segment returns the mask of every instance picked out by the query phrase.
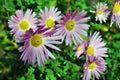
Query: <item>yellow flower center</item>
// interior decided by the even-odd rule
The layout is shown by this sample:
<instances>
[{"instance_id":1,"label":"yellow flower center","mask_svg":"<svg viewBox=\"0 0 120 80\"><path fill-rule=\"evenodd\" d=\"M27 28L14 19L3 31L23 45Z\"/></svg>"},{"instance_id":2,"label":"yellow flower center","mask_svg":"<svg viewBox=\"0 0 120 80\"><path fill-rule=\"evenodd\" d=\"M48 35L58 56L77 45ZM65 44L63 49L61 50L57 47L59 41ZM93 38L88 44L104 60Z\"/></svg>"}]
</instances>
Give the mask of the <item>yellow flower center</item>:
<instances>
[{"instance_id":1,"label":"yellow flower center","mask_svg":"<svg viewBox=\"0 0 120 80\"><path fill-rule=\"evenodd\" d=\"M87 50L88 56L90 56L94 54L94 47L90 46L88 46Z\"/></svg>"},{"instance_id":2,"label":"yellow flower center","mask_svg":"<svg viewBox=\"0 0 120 80\"><path fill-rule=\"evenodd\" d=\"M41 45L43 41L43 37L41 35L37 34L36 33L33 37L32 35L30 42L31 40L31 45L35 47L37 47Z\"/></svg>"},{"instance_id":3,"label":"yellow flower center","mask_svg":"<svg viewBox=\"0 0 120 80\"><path fill-rule=\"evenodd\" d=\"M81 52L81 47L80 46L77 48L77 52Z\"/></svg>"},{"instance_id":4,"label":"yellow flower center","mask_svg":"<svg viewBox=\"0 0 120 80\"><path fill-rule=\"evenodd\" d=\"M120 11L120 4L119 3L115 3L113 9L113 13L116 14Z\"/></svg>"},{"instance_id":5,"label":"yellow flower center","mask_svg":"<svg viewBox=\"0 0 120 80\"><path fill-rule=\"evenodd\" d=\"M25 31L29 29L30 27L30 23L26 20L21 20L19 23L19 25L20 29Z\"/></svg>"},{"instance_id":6,"label":"yellow flower center","mask_svg":"<svg viewBox=\"0 0 120 80\"><path fill-rule=\"evenodd\" d=\"M51 28L54 27L55 23L55 22L52 18L48 18L46 21L46 24L47 28Z\"/></svg>"},{"instance_id":7,"label":"yellow flower center","mask_svg":"<svg viewBox=\"0 0 120 80\"><path fill-rule=\"evenodd\" d=\"M92 63L88 65L88 69L92 70L95 69L96 65L95 61L94 63L93 61Z\"/></svg>"},{"instance_id":8,"label":"yellow flower center","mask_svg":"<svg viewBox=\"0 0 120 80\"><path fill-rule=\"evenodd\" d=\"M74 30L73 29L75 26L75 24L73 20L69 19L66 23L65 26L68 31Z\"/></svg>"},{"instance_id":9,"label":"yellow flower center","mask_svg":"<svg viewBox=\"0 0 120 80\"><path fill-rule=\"evenodd\" d=\"M103 13L104 12L100 9L98 9L97 13L98 15L102 15Z\"/></svg>"}]
</instances>

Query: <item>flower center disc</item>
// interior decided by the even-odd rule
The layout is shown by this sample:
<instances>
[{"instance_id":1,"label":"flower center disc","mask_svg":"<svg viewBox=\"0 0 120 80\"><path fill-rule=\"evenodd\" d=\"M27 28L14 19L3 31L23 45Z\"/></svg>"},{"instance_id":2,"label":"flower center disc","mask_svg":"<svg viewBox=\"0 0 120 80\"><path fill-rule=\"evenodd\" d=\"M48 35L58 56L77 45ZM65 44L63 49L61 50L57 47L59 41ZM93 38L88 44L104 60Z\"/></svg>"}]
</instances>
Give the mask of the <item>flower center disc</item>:
<instances>
[{"instance_id":1,"label":"flower center disc","mask_svg":"<svg viewBox=\"0 0 120 80\"><path fill-rule=\"evenodd\" d=\"M26 20L22 20L19 22L19 26L21 30L28 30L30 25L28 21Z\"/></svg>"},{"instance_id":2,"label":"flower center disc","mask_svg":"<svg viewBox=\"0 0 120 80\"><path fill-rule=\"evenodd\" d=\"M74 30L72 29L76 26L75 25L74 21L70 19L70 20L67 21L65 25L66 29L69 31Z\"/></svg>"},{"instance_id":3,"label":"flower center disc","mask_svg":"<svg viewBox=\"0 0 120 80\"><path fill-rule=\"evenodd\" d=\"M31 37L31 45L35 47L37 47L41 45L43 41L43 37L41 35L37 34L35 34L35 35Z\"/></svg>"},{"instance_id":4,"label":"flower center disc","mask_svg":"<svg viewBox=\"0 0 120 80\"><path fill-rule=\"evenodd\" d=\"M54 27L55 23L55 22L52 18L48 18L46 21L46 24L47 28L51 28Z\"/></svg>"},{"instance_id":5,"label":"flower center disc","mask_svg":"<svg viewBox=\"0 0 120 80\"><path fill-rule=\"evenodd\" d=\"M77 48L77 52L81 52L81 47L80 46Z\"/></svg>"},{"instance_id":6,"label":"flower center disc","mask_svg":"<svg viewBox=\"0 0 120 80\"><path fill-rule=\"evenodd\" d=\"M88 69L92 70L95 69L96 65L95 61L94 63L93 61L92 63L88 65Z\"/></svg>"},{"instance_id":7,"label":"flower center disc","mask_svg":"<svg viewBox=\"0 0 120 80\"><path fill-rule=\"evenodd\" d=\"M88 46L87 50L88 56L90 56L94 54L94 48L92 46Z\"/></svg>"},{"instance_id":8,"label":"flower center disc","mask_svg":"<svg viewBox=\"0 0 120 80\"><path fill-rule=\"evenodd\" d=\"M100 9L98 9L97 13L98 15L102 15L103 13L104 12Z\"/></svg>"},{"instance_id":9,"label":"flower center disc","mask_svg":"<svg viewBox=\"0 0 120 80\"><path fill-rule=\"evenodd\" d=\"M113 13L116 14L120 11L120 4L119 3L115 3L113 9Z\"/></svg>"}]
</instances>

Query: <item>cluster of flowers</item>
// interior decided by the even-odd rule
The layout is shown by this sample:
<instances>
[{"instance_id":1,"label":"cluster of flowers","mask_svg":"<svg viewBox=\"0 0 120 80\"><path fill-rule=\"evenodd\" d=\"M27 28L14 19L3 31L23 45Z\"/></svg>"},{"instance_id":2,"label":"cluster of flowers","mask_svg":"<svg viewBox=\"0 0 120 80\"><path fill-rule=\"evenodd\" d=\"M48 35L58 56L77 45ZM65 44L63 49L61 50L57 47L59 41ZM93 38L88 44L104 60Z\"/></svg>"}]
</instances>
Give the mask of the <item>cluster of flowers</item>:
<instances>
[{"instance_id":1,"label":"cluster of flowers","mask_svg":"<svg viewBox=\"0 0 120 80\"><path fill-rule=\"evenodd\" d=\"M84 67L84 75L83 80L89 80L91 78L91 74L94 75L98 80L100 75L98 74L101 74L105 71L106 67L106 63L103 58L104 57L108 57L107 53L106 55L107 51L107 48L104 46L106 45L102 40L101 36L99 36L99 32L96 32L92 35L90 35L90 38L87 42L86 40L80 43L75 47L74 48L75 52L76 50L75 56L78 57L80 57L83 53L86 57L86 61Z\"/></svg>"},{"instance_id":2,"label":"cluster of flowers","mask_svg":"<svg viewBox=\"0 0 120 80\"><path fill-rule=\"evenodd\" d=\"M90 39L86 41L87 40L85 40L80 43L78 43L78 45L74 47L75 52L76 50L75 56L79 58L83 53L86 57L86 63L84 65L84 73L83 80L90 80L91 76L92 75L98 79L99 79L100 75L101 74L105 71L106 67L106 63L104 59L102 59L109 56L105 53L107 53L107 48L104 46L106 45L103 41L102 43L102 39L100 35L99 37L99 32L96 32L92 35L90 35ZM106 22L107 19L110 13L110 11L108 9L107 4L99 3L96 6L96 12L95 10L96 15L95 19L97 20L95 21L100 21L101 24L103 22L101 21ZM113 2L115 2L112 9L112 13L110 26L112 26L113 23L116 22L116 26L120 28L120 0L116 0Z\"/></svg>"},{"instance_id":3,"label":"cluster of flowers","mask_svg":"<svg viewBox=\"0 0 120 80\"><path fill-rule=\"evenodd\" d=\"M73 41L73 43L77 46L73 49L76 51L75 56L80 57L82 53L83 54L86 56L86 62L84 66L84 73L83 80L87 80L91 78L91 74L92 75L99 79L100 75L101 74L105 71L106 67L106 63L103 57L107 57L106 52L107 54L107 48L104 46L106 45L102 40L101 35L100 37L99 32L95 32L92 36L92 33L89 40L83 40L82 36L80 35L87 36L87 30L88 30L90 26L88 24L84 24L89 21L90 17L85 17L87 13L83 11L79 13L77 8L73 13L71 11L67 11L65 15L61 15L61 12L56 8L52 7L49 9L45 7L45 10L40 10L40 16L38 17L36 17L36 13L29 9L28 8L24 14L22 10L17 10L15 15L12 15L11 18L8 23L10 28L12 29L11 32L15 37L16 42L20 43L24 43L25 44L18 49L21 52L23 52L21 56L21 58L23 61L33 65L36 63L36 59L39 66L40 65L44 65L45 61L50 57L50 58L55 59L54 54L53 56L50 50L49 51L50 48L56 50L60 51L60 49L54 45L57 44L62 44L63 41L65 41L67 46L68 45L71 46ZM101 3L97 3L99 4L96 7L96 20L99 20L102 24L102 20L105 22L110 12L109 12L107 7ZM116 22L118 27L120 27L120 2L119 0L115 0L115 3L113 7L113 11L112 15L111 24L111 26L115 20Z\"/></svg>"}]
</instances>

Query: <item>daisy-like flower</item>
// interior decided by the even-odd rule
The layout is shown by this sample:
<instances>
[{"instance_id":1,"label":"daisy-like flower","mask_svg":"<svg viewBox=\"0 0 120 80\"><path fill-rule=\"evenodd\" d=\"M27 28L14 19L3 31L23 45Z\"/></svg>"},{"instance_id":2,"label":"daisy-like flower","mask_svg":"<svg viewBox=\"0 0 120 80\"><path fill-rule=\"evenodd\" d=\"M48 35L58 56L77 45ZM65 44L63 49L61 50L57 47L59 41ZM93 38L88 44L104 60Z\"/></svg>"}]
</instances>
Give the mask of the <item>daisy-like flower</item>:
<instances>
[{"instance_id":1,"label":"daisy-like flower","mask_svg":"<svg viewBox=\"0 0 120 80\"><path fill-rule=\"evenodd\" d=\"M120 0L115 0L114 3L112 12L111 21L111 25L110 25L111 27L113 23L116 22L116 25L119 29L120 27Z\"/></svg>"},{"instance_id":2,"label":"daisy-like flower","mask_svg":"<svg viewBox=\"0 0 120 80\"><path fill-rule=\"evenodd\" d=\"M23 52L21 56L22 60L29 63L30 64L34 65L35 61L36 63L36 58L37 60L38 65L43 65L46 59L48 59L50 56L52 59L56 59L55 58L52 54L48 49L48 47L59 51L61 50L54 45L55 44L59 44L62 42L58 41L62 38L59 36L55 36L49 37L53 34L50 34L53 32L48 31L50 32L46 31L50 29L44 29L38 28L35 32L31 29L28 31L26 33L23 37L24 46L20 47L19 50L21 52Z\"/></svg>"},{"instance_id":3,"label":"daisy-like flower","mask_svg":"<svg viewBox=\"0 0 120 80\"><path fill-rule=\"evenodd\" d=\"M60 16L61 12L56 10L58 10L58 8L52 7L48 10L49 9L45 7L45 11L41 10L40 18L41 18L39 25L41 26L45 26L47 28L53 29L55 27L55 23L59 21L59 19L60 21L62 17L61 14Z\"/></svg>"},{"instance_id":4,"label":"daisy-like flower","mask_svg":"<svg viewBox=\"0 0 120 80\"><path fill-rule=\"evenodd\" d=\"M93 74L94 79L96 77L98 80L100 76L100 74L104 74L103 73L106 69L106 62L101 58L99 58L91 57L89 61L86 61L85 65L84 66L84 73L83 80L90 80L90 79Z\"/></svg>"},{"instance_id":5,"label":"daisy-like flower","mask_svg":"<svg viewBox=\"0 0 120 80\"><path fill-rule=\"evenodd\" d=\"M73 40L74 44L76 44L82 41L83 40L81 36L82 35L87 36L87 32L86 31L89 27L89 25L88 24L84 24L91 18L89 17L85 17L86 13L87 12L84 12L78 13L78 9L77 9L72 13L69 11L68 10L64 16L63 15L63 20L59 21L59 24L56 25L57 27L55 35L62 35L63 37L62 36L62 41L65 40L66 41L66 45L71 45Z\"/></svg>"},{"instance_id":6,"label":"daisy-like flower","mask_svg":"<svg viewBox=\"0 0 120 80\"><path fill-rule=\"evenodd\" d=\"M90 56L101 57L106 57L109 56L105 53L107 53L107 48L104 46L106 45L102 40L101 36L99 36L99 32L95 32L91 37L90 35L90 38L86 52L86 55L90 57Z\"/></svg>"},{"instance_id":7,"label":"daisy-like flower","mask_svg":"<svg viewBox=\"0 0 120 80\"><path fill-rule=\"evenodd\" d=\"M13 30L11 30L12 35L13 33L16 38L16 41L19 42L21 38L21 36L25 34L26 31L30 29L30 28L35 30L36 28L37 18L35 18L35 14L36 13L32 12L32 10L28 9L27 10L23 16L23 11L21 10L17 10L15 15L11 16L11 20L9 20L8 25L9 23L9 27Z\"/></svg>"},{"instance_id":8,"label":"daisy-like flower","mask_svg":"<svg viewBox=\"0 0 120 80\"><path fill-rule=\"evenodd\" d=\"M107 4L98 3L96 6L96 17L95 17L97 22L98 19L100 22L101 24L103 20L105 23L110 12L108 9Z\"/></svg>"},{"instance_id":9,"label":"daisy-like flower","mask_svg":"<svg viewBox=\"0 0 120 80\"><path fill-rule=\"evenodd\" d=\"M78 58L80 55L81 57L81 53L82 55L85 51L87 46L87 41L83 41L82 43L78 43L78 45L74 47L75 52L75 56Z\"/></svg>"}]
</instances>

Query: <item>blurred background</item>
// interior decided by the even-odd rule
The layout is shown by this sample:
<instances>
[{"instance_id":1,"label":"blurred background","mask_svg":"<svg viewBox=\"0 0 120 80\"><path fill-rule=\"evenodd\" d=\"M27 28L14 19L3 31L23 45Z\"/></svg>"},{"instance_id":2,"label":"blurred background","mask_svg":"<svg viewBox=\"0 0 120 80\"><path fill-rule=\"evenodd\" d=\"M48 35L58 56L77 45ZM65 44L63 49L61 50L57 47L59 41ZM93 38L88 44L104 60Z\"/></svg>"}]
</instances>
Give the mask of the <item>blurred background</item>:
<instances>
[{"instance_id":1,"label":"blurred background","mask_svg":"<svg viewBox=\"0 0 120 80\"><path fill-rule=\"evenodd\" d=\"M91 19L88 24L91 26L88 32L89 35L89 32L99 31L101 34L104 41L105 43L106 41L106 47L108 47L108 55L109 57L105 59L107 63L107 67L106 71L102 74L100 80L120 80L120 33L120 29L116 28L115 23L111 28L110 25L110 14L109 18L106 23L100 24L101 23L95 21L95 14L91 12L95 11L95 6L97 2L99 2L106 3L109 7L110 11L112 9L111 7L113 4L113 0L0 0L0 80L82 80L83 72L83 66L85 62L85 58L80 58L78 59L74 57L74 53L73 49L74 45L72 46L67 46L63 44L57 46L63 51L59 52L55 51L56 50L51 51L56 58L57 59L53 60L50 59L45 62L45 66L39 66L35 65L33 66L26 64L21 60L20 59L21 54L23 54L18 51L18 47L22 44L19 44L15 43L15 40L13 36L11 35L10 34L10 30L8 27L8 21L10 18L10 16L15 14L16 10L21 9L25 10L24 11L29 8L36 12L37 16L39 16L39 13L40 9L44 9L45 6L49 8L49 7L54 6L58 8L58 10L62 11L62 15L63 14L68 10L74 11L77 8L79 8L79 11L86 11L89 13L86 15L91 17Z\"/></svg>"}]
</instances>

